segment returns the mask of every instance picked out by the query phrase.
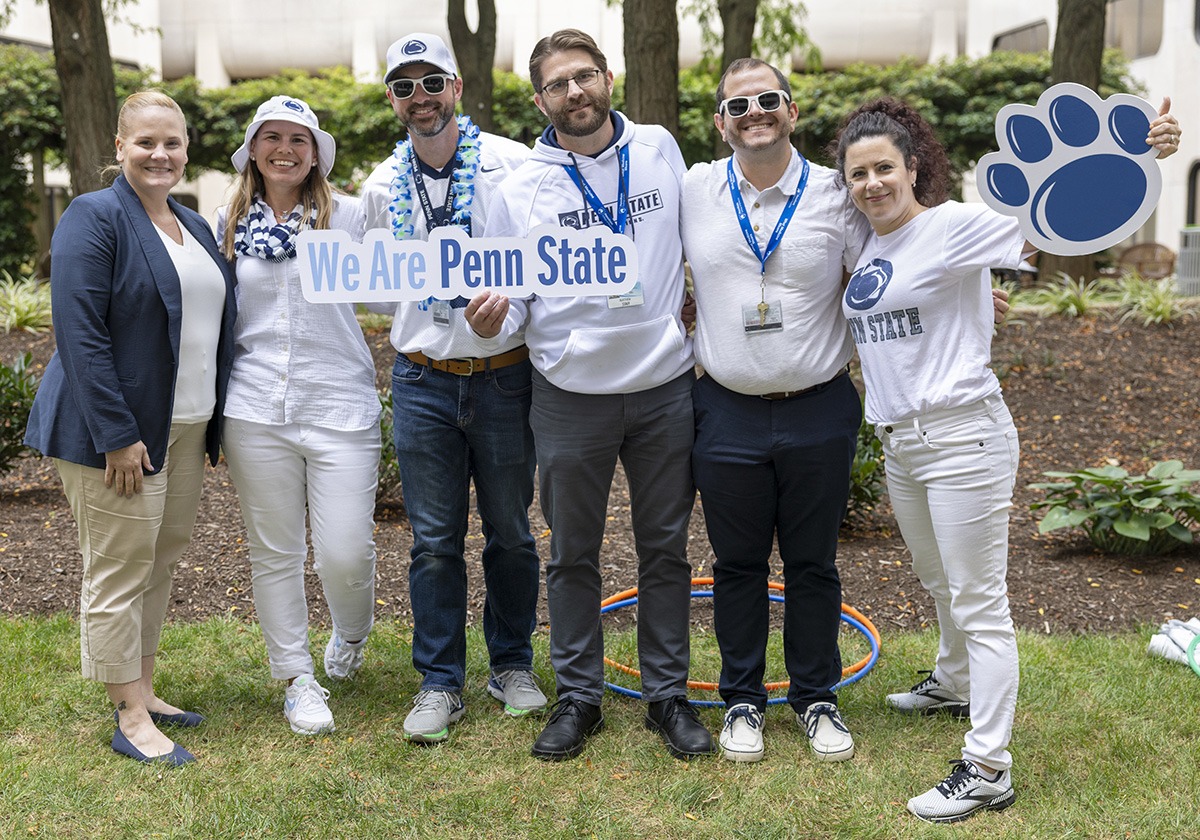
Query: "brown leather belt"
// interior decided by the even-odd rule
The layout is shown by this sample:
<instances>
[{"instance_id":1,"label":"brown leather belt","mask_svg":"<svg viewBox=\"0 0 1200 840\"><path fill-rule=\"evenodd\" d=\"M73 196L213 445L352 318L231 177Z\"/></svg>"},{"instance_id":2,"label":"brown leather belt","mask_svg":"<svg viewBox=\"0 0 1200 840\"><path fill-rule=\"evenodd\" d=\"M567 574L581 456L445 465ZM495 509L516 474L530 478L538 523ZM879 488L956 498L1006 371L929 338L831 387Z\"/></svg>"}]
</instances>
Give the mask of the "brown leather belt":
<instances>
[{"instance_id":1,"label":"brown leather belt","mask_svg":"<svg viewBox=\"0 0 1200 840\"><path fill-rule=\"evenodd\" d=\"M775 392L758 395L761 399L770 400L781 400L804 394L810 392L827 385L846 373L844 370L830 380L810 387L805 389L795 391Z\"/></svg>"},{"instance_id":2,"label":"brown leather belt","mask_svg":"<svg viewBox=\"0 0 1200 840\"><path fill-rule=\"evenodd\" d=\"M402 353L410 361L416 364L460 376L467 376L509 366L526 360L529 356L528 346L522 345L512 350L488 358L465 358L438 360L432 359L420 352Z\"/></svg>"}]
</instances>

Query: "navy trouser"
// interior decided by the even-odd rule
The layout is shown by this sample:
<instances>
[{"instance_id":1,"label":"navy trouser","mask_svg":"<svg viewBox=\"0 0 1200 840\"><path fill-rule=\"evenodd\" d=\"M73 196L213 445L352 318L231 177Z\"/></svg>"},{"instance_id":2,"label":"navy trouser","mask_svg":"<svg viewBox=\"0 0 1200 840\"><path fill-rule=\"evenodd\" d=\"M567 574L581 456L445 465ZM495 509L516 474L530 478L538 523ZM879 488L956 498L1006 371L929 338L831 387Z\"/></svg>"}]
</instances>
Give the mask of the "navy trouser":
<instances>
[{"instance_id":1,"label":"navy trouser","mask_svg":"<svg viewBox=\"0 0 1200 840\"><path fill-rule=\"evenodd\" d=\"M701 495L708 535L714 551L714 624L722 658L720 692L728 707L744 702L764 710L768 696L763 684L769 621L769 561L777 535L784 572L784 659L791 686L787 698L798 713L814 702L837 702L830 688L842 678L838 641L842 591L835 561L839 527L845 514L861 404L849 376L844 374L808 392L778 401L733 392L706 375L696 382L693 399L697 434L692 459L694 479Z\"/></svg>"}]
</instances>

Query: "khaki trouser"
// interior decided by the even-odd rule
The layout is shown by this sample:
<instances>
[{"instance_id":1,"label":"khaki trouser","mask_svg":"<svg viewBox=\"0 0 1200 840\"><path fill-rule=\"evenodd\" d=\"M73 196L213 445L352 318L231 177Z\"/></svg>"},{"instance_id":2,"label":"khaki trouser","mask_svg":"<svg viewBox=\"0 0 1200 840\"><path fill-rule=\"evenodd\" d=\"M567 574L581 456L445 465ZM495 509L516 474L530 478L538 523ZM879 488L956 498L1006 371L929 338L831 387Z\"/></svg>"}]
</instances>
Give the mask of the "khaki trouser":
<instances>
[{"instance_id":1,"label":"khaki trouser","mask_svg":"<svg viewBox=\"0 0 1200 840\"><path fill-rule=\"evenodd\" d=\"M119 496L104 484L104 470L55 459L78 528L83 570L80 604L82 673L85 678L116 684L133 682L141 678L141 658L156 653L168 602L173 571L190 540L198 508L204 468L206 422L171 426L165 469L145 478L142 492L131 497Z\"/></svg>"}]
</instances>

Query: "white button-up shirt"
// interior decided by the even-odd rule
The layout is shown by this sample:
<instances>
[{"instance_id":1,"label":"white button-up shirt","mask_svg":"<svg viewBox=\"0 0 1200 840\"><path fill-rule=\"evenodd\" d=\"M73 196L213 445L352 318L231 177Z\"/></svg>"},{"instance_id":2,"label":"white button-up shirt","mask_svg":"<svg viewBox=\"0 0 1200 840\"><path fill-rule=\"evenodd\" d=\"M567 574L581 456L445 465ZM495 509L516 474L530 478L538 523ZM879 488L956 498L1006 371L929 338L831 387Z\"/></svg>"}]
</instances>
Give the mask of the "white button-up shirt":
<instances>
[{"instance_id":1,"label":"white button-up shirt","mask_svg":"<svg viewBox=\"0 0 1200 840\"><path fill-rule=\"evenodd\" d=\"M238 313L235 330L235 355L225 408L225 416L268 425L308 424L341 431L363 430L377 424L381 410L375 387L375 367L352 304L314 304L304 300L297 259L277 263L241 254L236 260ZM330 228L347 231L356 242L363 237L361 210L357 198L337 195L335 199ZM224 236L226 207L219 211L217 241Z\"/></svg>"}]
</instances>

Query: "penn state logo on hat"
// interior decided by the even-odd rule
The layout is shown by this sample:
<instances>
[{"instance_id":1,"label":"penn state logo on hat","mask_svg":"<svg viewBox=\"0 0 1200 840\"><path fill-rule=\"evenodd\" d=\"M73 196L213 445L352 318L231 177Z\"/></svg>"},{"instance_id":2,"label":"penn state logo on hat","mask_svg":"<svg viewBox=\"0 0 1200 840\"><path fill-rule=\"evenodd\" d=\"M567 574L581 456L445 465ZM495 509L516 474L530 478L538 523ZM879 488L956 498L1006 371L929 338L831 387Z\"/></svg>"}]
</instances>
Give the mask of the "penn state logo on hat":
<instances>
[{"instance_id":1,"label":"penn state logo on hat","mask_svg":"<svg viewBox=\"0 0 1200 840\"><path fill-rule=\"evenodd\" d=\"M387 51L387 67L384 77L385 84L391 81L396 71L409 64L422 63L430 65L444 73L458 77L457 66L450 50L442 39L436 35L425 33L413 33L393 43Z\"/></svg>"},{"instance_id":2,"label":"penn state logo on hat","mask_svg":"<svg viewBox=\"0 0 1200 840\"><path fill-rule=\"evenodd\" d=\"M311 132L317 147L316 162L323 176L327 176L334 163L336 144L332 136L321 129L315 112L302 100L277 94L260 105L246 130L243 143L230 158L237 172L243 172L250 161L250 146L259 129L268 121L284 121L307 127Z\"/></svg>"}]
</instances>

